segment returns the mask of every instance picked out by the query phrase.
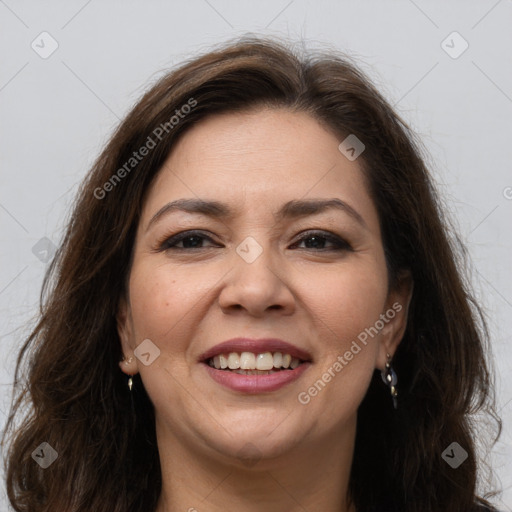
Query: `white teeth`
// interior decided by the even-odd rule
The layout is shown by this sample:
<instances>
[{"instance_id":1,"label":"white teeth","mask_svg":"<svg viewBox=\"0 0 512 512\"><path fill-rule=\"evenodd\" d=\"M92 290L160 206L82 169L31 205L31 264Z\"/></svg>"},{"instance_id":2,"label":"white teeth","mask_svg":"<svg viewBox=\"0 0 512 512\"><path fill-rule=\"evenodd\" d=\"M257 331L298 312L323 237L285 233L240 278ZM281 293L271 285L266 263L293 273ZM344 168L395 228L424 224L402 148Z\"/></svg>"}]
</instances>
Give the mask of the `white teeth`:
<instances>
[{"instance_id":1,"label":"white teeth","mask_svg":"<svg viewBox=\"0 0 512 512\"><path fill-rule=\"evenodd\" d=\"M210 359L207 364L217 369L230 369L248 375L255 375L272 373L281 369L296 369L301 363L300 359L292 357L290 354L284 354L280 352L273 353L269 352L261 353L257 354L249 352L244 352L240 353L234 352L227 354L219 354Z\"/></svg>"},{"instance_id":2,"label":"white teeth","mask_svg":"<svg viewBox=\"0 0 512 512\"><path fill-rule=\"evenodd\" d=\"M246 370L252 370L256 369L256 358L254 354L250 352L242 352L240 358L240 368Z\"/></svg>"},{"instance_id":3,"label":"white teeth","mask_svg":"<svg viewBox=\"0 0 512 512\"><path fill-rule=\"evenodd\" d=\"M256 369L261 370L270 370L274 367L273 358L272 354L269 352L265 352L267 353L258 354L256 358Z\"/></svg>"},{"instance_id":4,"label":"white teeth","mask_svg":"<svg viewBox=\"0 0 512 512\"><path fill-rule=\"evenodd\" d=\"M239 370L234 370L234 373L236 373L244 375L267 375L271 374L276 373L276 370L265 371L255 370L247 370L237 369Z\"/></svg>"},{"instance_id":5,"label":"white teeth","mask_svg":"<svg viewBox=\"0 0 512 512\"><path fill-rule=\"evenodd\" d=\"M217 369L226 369L228 366L228 361L227 357L223 354L219 354L221 355L214 356L214 358L210 361L210 365L216 368Z\"/></svg>"},{"instance_id":6,"label":"white teeth","mask_svg":"<svg viewBox=\"0 0 512 512\"><path fill-rule=\"evenodd\" d=\"M239 369L240 367L240 357L238 353L232 352L231 352L228 357L228 365L229 369Z\"/></svg>"}]
</instances>

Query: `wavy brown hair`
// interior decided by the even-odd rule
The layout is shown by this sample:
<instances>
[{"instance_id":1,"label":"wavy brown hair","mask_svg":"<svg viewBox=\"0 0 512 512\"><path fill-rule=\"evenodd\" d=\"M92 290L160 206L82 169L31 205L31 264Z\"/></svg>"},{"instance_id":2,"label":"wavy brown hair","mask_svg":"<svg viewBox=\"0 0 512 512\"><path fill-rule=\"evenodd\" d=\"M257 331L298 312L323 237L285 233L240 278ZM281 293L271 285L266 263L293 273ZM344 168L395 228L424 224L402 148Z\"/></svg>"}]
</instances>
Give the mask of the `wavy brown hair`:
<instances>
[{"instance_id":1,"label":"wavy brown hair","mask_svg":"<svg viewBox=\"0 0 512 512\"><path fill-rule=\"evenodd\" d=\"M358 512L369 512L381 507L398 512L467 512L484 499L477 496L479 469L473 415L484 412L499 433L502 425L496 413L485 318L471 295L465 268L466 257L443 212L416 136L350 58L333 52L299 54L278 41L245 36L189 61L159 79L121 122L80 188L67 230L43 283L40 318L18 355L13 400L2 443L9 441L5 462L8 497L16 512L153 512L162 487L153 407L137 374L131 396L118 365L122 352L116 326L117 309L129 275L134 238L146 192L177 141L189 127L216 113L272 107L307 113L341 139L354 133L367 147L359 159L379 215L391 289L396 284L400 271L408 268L415 283L406 332L393 360L399 379L399 407L395 411L377 370L358 412L358 427L349 490ZM30 456L40 442L48 442L58 453L58 459L44 470ZM156 142L155 129L166 125L155 147L128 172L118 172L151 137ZM440 455L455 440L470 456L455 470ZM195 106L171 126L168 121L186 104Z\"/></svg>"}]
</instances>

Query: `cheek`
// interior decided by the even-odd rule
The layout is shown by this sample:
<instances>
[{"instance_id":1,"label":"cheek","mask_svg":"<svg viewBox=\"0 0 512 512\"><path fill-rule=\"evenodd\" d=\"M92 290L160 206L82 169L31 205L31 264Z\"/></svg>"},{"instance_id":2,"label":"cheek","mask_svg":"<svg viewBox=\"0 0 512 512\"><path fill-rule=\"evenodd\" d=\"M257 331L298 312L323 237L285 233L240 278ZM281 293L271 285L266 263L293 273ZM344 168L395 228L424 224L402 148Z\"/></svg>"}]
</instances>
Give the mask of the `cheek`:
<instances>
[{"instance_id":1,"label":"cheek","mask_svg":"<svg viewBox=\"0 0 512 512\"><path fill-rule=\"evenodd\" d=\"M346 344L357 338L358 334L374 324L378 319L386 300L387 290L387 275L380 265L370 261L363 261L358 264L339 266L335 269L320 273L316 272L314 280L307 272L302 274L301 281L301 294L307 301L306 305L318 332L325 332L324 340L329 342L325 347L328 352L343 350Z\"/></svg>"},{"instance_id":2,"label":"cheek","mask_svg":"<svg viewBox=\"0 0 512 512\"><path fill-rule=\"evenodd\" d=\"M368 336L365 330L375 325L384 306L387 293L387 274L384 266L377 260L363 259L350 265L341 266L325 275L317 275L315 281L303 274L303 295L309 299L308 305L315 325L314 330L318 341L319 355L315 370L308 379L307 385L298 397L300 403L318 409L325 424L335 424L355 411L362 400L370 383L375 367L379 336ZM311 288L311 282L317 282L316 288Z\"/></svg>"},{"instance_id":3,"label":"cheek","mask_svg":"<svg viewBox=\"0 0 512 512\"><path fill-rule=\"evenodd\" d=\"M199 266L194 269L174 268L164 263L156 266L147 262L142 261L132 268L130 283L130 294L133 318L137 344L145 338L149 338L163 349L167 349L166 344L172 343L174 352L184 349L188 342L187 337L189 319L194 316L193 309L201 307L201 298L206 296L215 281L215 277L210 273L205 273L200 270Z\"/></svg>"}]
</instances>

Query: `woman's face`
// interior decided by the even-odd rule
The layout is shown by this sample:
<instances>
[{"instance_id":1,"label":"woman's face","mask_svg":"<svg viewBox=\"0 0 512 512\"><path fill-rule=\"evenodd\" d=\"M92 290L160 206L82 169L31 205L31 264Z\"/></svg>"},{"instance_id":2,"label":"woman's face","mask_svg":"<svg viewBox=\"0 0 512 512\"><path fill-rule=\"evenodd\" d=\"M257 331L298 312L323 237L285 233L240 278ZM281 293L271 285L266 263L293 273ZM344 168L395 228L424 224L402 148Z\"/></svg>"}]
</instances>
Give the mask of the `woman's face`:
<instances>
[{"instance_id":1,"label":"woman's face","mask_svg":"<svg viewBox=\"0 0 512 512\"><path fill-rule=\"evenodd\" d=\"M159 439L175 439L210 456L236 457L248 450L257 458L269 458L303 446L330 442L355 426L356 412L376 368L384 368L387 352L394 353L404 331L409 291L405 285L388 295L388 280L377 212L368 192L358 160L350 161L337 149L341 141L307 114L274 109L246 113L215 115L199 123L180 139L149 190L138 228L129 283L129 299L120 303L118 321L124 353L130 357L139 344L132 366L120 365L129 374L139 371L146 390L154 406ZM252 340L214 348L232 338L247 338ZM187 199L189 211L166 204ZM292 346L260 341L269 338L281 340ZM334 200L338 206L318 207L320 203ZM216 204L194 208L197 201ZM284 368L292 355L294 369ZM238 366L263 370L237 370ZM170 239L181 232L186 237Z\"/></svg>"}]
</instances>

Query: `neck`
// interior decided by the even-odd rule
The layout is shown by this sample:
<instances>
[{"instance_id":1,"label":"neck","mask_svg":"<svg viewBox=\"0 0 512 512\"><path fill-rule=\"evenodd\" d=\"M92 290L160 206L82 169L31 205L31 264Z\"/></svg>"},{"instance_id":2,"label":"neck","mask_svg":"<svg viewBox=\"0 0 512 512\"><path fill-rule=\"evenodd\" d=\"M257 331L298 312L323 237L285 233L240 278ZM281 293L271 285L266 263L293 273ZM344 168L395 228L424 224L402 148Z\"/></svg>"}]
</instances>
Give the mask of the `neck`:
<instances>
[{"instance_id":1,"label":"neck","mask_svg":"<svg viewBox=\"0 0 512 512\"><path fill-rule=\"evenodd\" d=\"M347 503L348 487L355 437L356 419L344 426L342 432L333 432L330 439L309 443L302 443L288 452L273 458L263 458L243 464L239 459L234 461L216 453L202 451L197 446L188 446L174 437L157 422L157 435L162 473L162 490L156 512L221 512L238 509L247 512L299 512L310 511L355 512L354 508Z\"/></svg>"}]
</instances>

